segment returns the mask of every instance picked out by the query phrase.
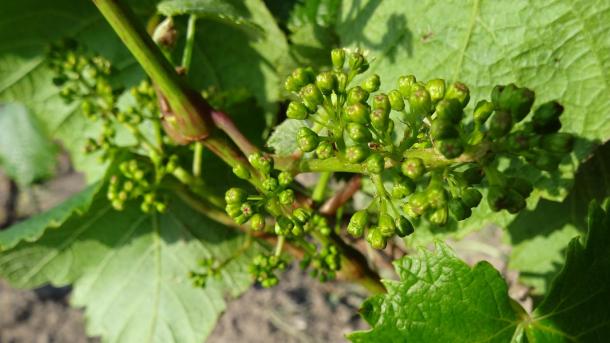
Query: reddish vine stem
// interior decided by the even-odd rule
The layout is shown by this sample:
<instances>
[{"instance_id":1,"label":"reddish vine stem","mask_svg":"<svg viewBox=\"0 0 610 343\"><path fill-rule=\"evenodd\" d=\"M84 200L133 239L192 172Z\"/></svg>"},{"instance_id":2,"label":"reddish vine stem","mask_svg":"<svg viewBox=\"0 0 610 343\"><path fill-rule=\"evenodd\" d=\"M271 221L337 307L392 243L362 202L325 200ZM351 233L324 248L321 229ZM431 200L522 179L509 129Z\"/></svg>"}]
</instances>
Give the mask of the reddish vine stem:
<instances>
[{"instance_id":1,"label":"reddish vine stem","mask_svg":"<svg viewBox=\"0 0 610 343\"><path fill-rule=\"evenodd\" d=\"M342 190L329 199L319 208L319 212L325 215L331 216L335 214L338 208L345 204L360 188L361 184L361 175L355 175L350 179Z\"/></svg>"},{"instance_id":2,"label":"reddish vine stem","mask_svg":"<svg viewBox=\"0 0 610 343\"><path fill-rule=\"evenodd\" d=\"M159 91L167 100L170 115L164 116L163 121L164 127L169 136L183 144L190 142L200 141L211 151L217 155L231 167L242 166L250 171L252 176L249 181L259 188L262 181L260 176L247 161L242 153L235 148L217 133L212 115L213 110L201 95L190 88L178 75L140 24L130 8L118 0L92 0L120 38L155 84L159 87ZM378 275L370 269L366 260L359 252L348 245L338 237L333 237L332 241L339 246L348 258L344 258L343 268L348 271L341 274L351 280L360 283L371 291L376 293L386 291ZM245 143L247 141L230 121L225 120L221 122L230 138L234 138L242 150L249 151L254 146Z\"/></svg>"}]
</instances>

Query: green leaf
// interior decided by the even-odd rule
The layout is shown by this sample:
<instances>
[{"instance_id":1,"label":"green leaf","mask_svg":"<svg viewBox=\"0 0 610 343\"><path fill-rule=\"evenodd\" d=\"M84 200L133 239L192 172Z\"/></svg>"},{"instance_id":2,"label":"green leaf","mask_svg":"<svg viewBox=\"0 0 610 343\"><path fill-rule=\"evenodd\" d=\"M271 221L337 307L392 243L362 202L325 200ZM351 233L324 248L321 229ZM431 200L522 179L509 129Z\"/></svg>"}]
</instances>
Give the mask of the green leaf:
<instances>
[{"instance_id":1,"label":"green leaf","mask_svg":"<svg viewBox=\"0 0 610 343\"><path fill-rule=\"evenodd\" d=\"M519 321L507 292L507 286L500 274L488 262L482 262L471 268L455 256L448 246L442 243L437 243L435 252L421 249L417 256L406 256L394 262L395 268L401 280L384 282L388 290L388 294L375 296L366 300L361 309L362 315L372 327L370 331L352 333L347 337L354 342L510 342Z\"/></svg>"},{"instance_id":2,"label":"green leaf","mask_svg":"<svg viewBox=\"0 0 610 343\"><path fill-rule=\"evenodd\" d=\"M509 268L520 271L520 277L521 281L534 287L533 294L543 294L547 286L556 274L564 261L564 251L572 238L583 233L586 225L587 204L593 199L600 201L610 195L610 143L606 143L598 148L595 152L579 169L574 182L575 186L567 198L561 203L543 199L532 209L519 214L516 218L508 227L508 232L513 249L510 257Z\"/></svg>"},{"instance_id":3,"label":"green leaf","mask_svg":"<svg viewBox=\"0 0 610 343\"><path fill-rule=\"evenodd\" d=\"M72 156L72 161L77 170L85 172L91 182L103 176L106 165L99 164L95 155L87 155L82 152L85 140L89 137L96 137L100 129L100 125L93 124L84 118L76 106L65 104L59 96L59 89L51 81L53 74L47 66L45 54L51 43L67 37L74 38L91 50L101 53L110 60L119 71L118 77L123 84L130 85L141 79L143 75L141 70L113 31L90 1L59 0L51 1L23 0L25 1L0 1L0 102L21 102L38 121L45 132L55 139L59 139ZM154 7L154 1L132 1L134 9L140 15L151 14Z\"/></svg>"},{"instance_id":4,"label":"green leaf","mask_svg":"<svg viewBox=\"0 0 610 343\"><path fill-rule=\"evenodd\" d=\"M5 171L7 175L22 185L27 185L51 176L55 169L57 148L41 129L38 124L23 105L17 103L0 105L0 165Z\"/></svg>"},{"instance_id":5,"label":"green leaf","mask_svg":"<svg viewBox=\"0 0 610 343\"><path fill-rule=\"evenodd\" d=\"M298 130L303 127L308 125L305 121L293 119L287 119L275 128L267 142L267 146L272 149L279 156L288 156L298 151L298 146L296 140Z\"/></svg>"},{"instance_id":6,"label":"green leaf","mask_svg":"<svg viewBox=\"0 0 610 343\"><path fill-rule=\"evenodd\" d=\"M253 283L245 268L259 245L254 244L244 251L245 236L216 223L196 211L175 195L170 195L168 211L163 214L143 214L136 203L129 203L122 212L113 211L103 192L99 192L86 214L74 213L59 228L47 229L54 224L34 219L10 230L45 231L35 244L24 241L0 255L0 274L16 287L33 287L48 283L59 285L73 284L74 290L72 304L79 307L84 306L87 319L87 330L90 335L101 335L104 342L202 342L210 332L225 306L224 296L237 296ZM229 261L217 277L211 277L204 289L194 287L188 277L189 270L197 270L197 261L204 258L213 258L221 262ZM50 217L62 217L66 209L58 208Z\"/></svg>"},{"instance_id":7,"label":"green leaf","mask_svg":"<svg viewBox=\"0 0 610 343\"><path fill-rule=\"evenodd\" d=\"M220 21L224 23L234 25L239 28L244 26L247 32L252 32L261 33L262 28L255 23L249 20L235 7L230 2L219 0L167 0L159 3L157 6L158 11L165 16L172 16L188 14L196 16L200 18L208 18Z\"/></svg>"},{"instance_id":8,"label":"green leaf","mask_svg":"<svg viewBox=\"0 0 610 343\"><path fill-rule=\"evenodd\" d=\"M505 2L472 0L468 1L418 1L405 6L404 1L390 0L381 2L348 0L342 3L341 19L337 27L342 44L356 46L366 49L374 59L369 70L381 76L383 92L394 88L400 75L415 74L418 79L424 80L438 77L465 82L471 89L470 112L478 99L489 98L492 86L512 82L536 90L536 105L557 98L566 108L562 117L563 131L574 133L584 138L577 144L575 156L550 178L548 174L513 166L520 174L527 175L535 181L538 188L529 205L533 208L539 195L560 201L566 196L578 161L587 157L596 142L604 142L610 138L610 121L606 111L610 106L610 73L610 37L604 33L610 30L610 5L606 2L559 0L532 3L525 0ZM489 212L481 210L470 219L460 224L460 234L479 229L497 219L502 224L509 223L512 217L506 213L489 216Z\"/></svg>"},{"instance_id":9,"label":"green leaf","mask_svg":"<svg viewBox=\"0 0 610 343\"><path fill-rule=\"evenodd\" d=\"M533 318L525 328L526 335L530 342L604 342L606 338L610 336L610 312L607 307L610 302L610 241L610 215L594 202L590 205L588 220L588 235L583 243L578 237L571 241L567 250L565 265L552 284L548 293L542 303L533 313Z\"/></svg>"}]
</instances>

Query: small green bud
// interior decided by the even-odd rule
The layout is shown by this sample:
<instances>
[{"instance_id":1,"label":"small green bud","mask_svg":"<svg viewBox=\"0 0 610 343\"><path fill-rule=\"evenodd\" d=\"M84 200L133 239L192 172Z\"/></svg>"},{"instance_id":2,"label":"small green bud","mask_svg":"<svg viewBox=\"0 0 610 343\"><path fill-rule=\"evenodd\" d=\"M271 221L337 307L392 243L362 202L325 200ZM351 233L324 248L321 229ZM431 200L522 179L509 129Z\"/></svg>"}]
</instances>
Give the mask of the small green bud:
<instances>
[{"instance_id":1,"label":"small green bud","mask_svg":"<svg viewBox=\"0 0 610 343\"><path fill-rule=\"evenodd\" d=\"M463 178L469 185L480 184L484 176L483 170L478 166L474 166L470 167L462 172L461 175Z\"/></svg>"},{"instance_id":2,"label":"small green bud","mask_svg":"<svg viewBox=\"0 0 610 343\"><path fill-rule=\"evenodd\" d=\"M348 61L349 68L359 74L362 73L368 69L369 67L368 61L366 59L360 52L354 52L350 54L349 59L349 63Z\"/></svg>"},{"instance_id":3,"label":"small green bud","mask_svg":"<svg viewBox=\"0 0 610 343\"><path fill-rule=\"evenodd\" d=\"M412 86L412 91L408 99L408 101L410 106L411 112L417 115L428 115L430 112L432 103L431 102L430 95L426 89L423 87Z\"/></svg>"},{"instance_id":4,"label":"small green bud","mask_svg":"<svg viewBox=\"0 0 610 343\"><path fill-rule=\"evenodd\" d=\"M369 113L369 117L371 125L373 128L381 132L385 132L387 130L389 122L389 113L382 109L378 108Z\"/></svg>"},{"instance_id":5,"label":"small green bud","mask_svg":"<svg viewBox=\"0 0 610 343\"><path fill-rule=\"evenodd\" d=\"M491 96L491 101L495 109L499 109L500 107L499 108L500 97L505 87L504 85L497 85L492 89Z\"/></svg>"},{"instance_id":6,"label":"small green bud","mask_svg":"<svg viewBox=\"0 0 610 343\"><path fill-rule=\"evenodd\" d=\"M294 226L294 223L288 218L284 216L279 216L276 221L275 228L275 232L277 235L284 236L290 233Z\"/></svg>"},{"instance_id":7,"label":"small green bud","mask_svg":"<svg viewBox=\"0 0 610 343\"><path fill-rule=\"evenodd\" d=\"M414 75L407 75L407 76L403 76L399 77L397 85L399 91L402 95L403 97L407 99L410 97L411 93L411 88L417 81Z\"/></svg>"},{"instance_id":8,"label":"small green bud","mask_svg":"<svg viewBox=\"0 0 610 343\"><path fill-rule=\"evenodd\" d=\"M413 181L409 178L401 178L400 181L396 182L393 187L391 193L392 197L396 199L402 199L411 194L415 191L415 185Z\"/></svg>"},{"instance_id":9,"label":"small green bud","mask_svg":"<svg viewBox=\"0 0 610 343\"><path fill-rule=\"evenodd\" d=\"M281 211L281 207L277 198L278 197L270 197L266 200L265 204L265 208L267 212L275 216L279 214Z\"/></svg>"},{"instance_id":10,"label":"small green bud","mask_svg":"<svg viewBox=\"0 0 610 343\"><path fill-rule=\"evenodd\" d=\"M347 124L347 132L349 137L356 142L358 142L362 143L367 142L371 139L371 135L369 129L365 126L361 124L351 122Z\"/></svg>"},{"instance_id":11,"label":"small green bud","mask_svg":"<svg viewBox=\"0 0 610 343\"><path fill-rule=\"evenodd\" d=\"M369 173L374 174L380 174L384 169L384 159L380 154L376 153L372 154L366 159L365 164L365 168Z\"/></svg>"},{"instance_id":12,"label":"small green bud","mask_svg":"<svg viewBox=\"0 0 610 343\"><path fill-rule=\"evenodd\" d=\"M336 71L335 76L337 80L337 92L340 94L344 94L348 83L348 77L345 73L341 72L337 72Z\"/></svg>"},{"instance_id":13,"label":"small green bud","mask_svg":"<svg viewBox=\"0 0 610 343\"><path fill-rule=\"evenodd\" d=\"M514 190L509 190L508 195L508 206L505 208L509 213L514 214L518 213L526 207L526 202L523 196L516 191Z\"/></svg>"},{"instance_id":14,"label":"small green bud","mask_svg":"<svg viewBox=\"0 0 610 343\"><path fill-rule=\"evenodd\" d=\"M319 159L327 159L333 156L334 151L332 142L327 141L321 141L316 149L316 154Z\"/></svg>"},{"instance_id":15,"label":"small green bud","mask_svg":"<svg viewBox=\"0 0 610 343\"><path fill-rule=\"evenodd\" d=\"M428 217L428 220L433 224L441 226L446 224L447 223L448 215L448 210L447 206L443 206L434 210Z\"/></svg>"},{"instance_id":16,"label":"small green bud","mask_svg":"<svg viewBox=\"0 0 610 343\"><path fill-rule=\"evenodd\" d=\"M472 214L471 208L467 206L461 201L458 199L451 199L448 204L448 208L451 213L456 220L459 221L469 218Z\"/></svg>"},{"instance_id":17,"label":"small green bud","mask_svg":"<svg viewBox=\"0 0 610 343\"><path fill-rule=\"evenodd\" d=\"M507 179L507 183L512 189L516 191L520 194L525 198L529 197L529 196L533 190L533 186L532 183L527 180L523 178L517 177L510 177L508 178Z\"/></svg>"},{"instance_id":18,"label":"small green bud","mask_svg":"<svg viewBox=\"0 0 610 343\"><path fill-rule=\"evenodd\" d=\"M347 98L347 104L350 105L358 103L364 103L368 100L369 94L368 92L359 86L357 86L352 88L348 91Z\"/></svg>"},{"instance_id":19,"label":"small green bud","mask_svg":"<svg viewBox=\"0 0 610 343\"><path fill-rule=\"evenodd\" d=\"M397 111L402 111L405 107L404 99L403 98L401 93L397 90L391 90L388 94L389 101L391 106L391 109Z\"/></svg>"},{"instance_id":20,"label":"small green bud","mask_svg":"<svg viewBox=\"0 0 610 343\"><path fill-rule=\"evenodd\" d=\"M457 158L462 154L464 150L464 146L459 138L447 138L449 139L437 140L436 145L437 151L442 154L445 158L450 159Z\"/></svg>"},{"instance_id":21,"label":"small green bud","mask_svg":"<svg viewBox=\"0 0 610 343\"><path fill-rule=\"evenodd\" d=\"M235 187L233 187L228 190L225 194L225 202L228 204L240 204L247 200L247 192L243 189Z\"/></svg>"},{"instance_id":22,"label":"small green bud","mask_svg":"<svg viewBox=\"0 0 610 343\"><path fill-rule=\"evenodd\" d=\"M480 100L476 105L473 114L474 119L475 123L482 124L484 124L493 112L494 108L494 104L490 102L485 100Z\"/></svg>"},{"instance_id":23,"label":"small green bud","mask_svg":"<svg viewBox=\"0 0 610 343\"><path fill-rule=\"evenodd\" d=\"M574 138L571 134L567 133L551 133L553 134L543 135L541 142L541 147L546 150L553 153L563 154L568 153L573 149L574 142Z\"/></svg>"},{"instance_id":24,"label":"small green bud","mask_svg":"<svg viewBox=\"0 0 610 343\"><path fill-rule=\"evenodd\" d=\"M375 109L380 109L387 113L388 115L391 110L391 105L389 99L387 95L383 93L382 93L373 97L373 104L372 108Z\"/></svg>"},{"instance_id":25,"label":"small green bud","mask_svg":"<svg viewBox=\"0 0 610 343\"><path fill-rule=\"evenodd\" d=\"M314 82L314 73L311 67L302 68L300 67L294 70L291 74L292 77L297 84L298 84L299 88L301 88L310 83Z\"/></svg>"},{"instance_id":26,"label":"small green bud","mask_svg":"<svg viewBox=\"0 0 610 343\"><path fill-rule=\"evenodd\" d=\"M284 205L290 205L294 202L295 198L294 191L291 189L286 189L279 194L278 198L280 203Z\"/></svg>"},{"instance_id":27,"label":"small green bud","mask_svg":"<svg viewBox=\"0 0 610 343\"><path fill-rule=\"evenodd\" d=\"M408 219L403 216L401 216L396 219L395 223L396 229L396 234L401 238L409 235L413 233L414 233L414 228L412 224Z\"/></svg>"},{"instance_id":28,"label":"small green bud","mask_svg":"<svg viewBox=\"0 0 610 343\"><path fill-rule=\"evenodd\" d=\"M425 192L427 199L428 204L433 208L439 208L446 205L447 200L447 196L445 191L443 187L439 185L435 186L430 186Z\"/></svg>"},{"instance_id":29,"label":"small green bud","mask_svg":"<svg viewBox=\"0 0 610 343\"><path fill-rule=\"evenodd\" d=\"M411 180L416 181L426 172L424 164L422 160L418 158L407 158L401 165L401 172L406 176L410 178Z\"/></svg>"},{"instance_id":30,"label":"small green bud","mask_svg":"<svg viewBox=\"0 0 610 343\"><path fill-rule=\"evenodd\" d=\"M310 152L316 149L319 143L319 138L317 134L312 130L306 127L299 128L297 135L297 143L300 150L304 152Z\"/></svg>"},{"instance_id":31,"label":"small green bud","mask_svg":"<svg viewBox=\"0 0 610 343\"><path fill-rule=\"evenodd\" d=\"M499 186L493 185L489 187L487 197L488 204L491 209L496 212L500 211L500 210L508 208L510 204L510 199L509 192L506 188Z\"/></svg>"},{"instance_id":32,"label":"small green bud","mask_svg":"<svg viewBox=\"0 0 610 343\"><path fill-rule=\"evenodd\" d=\"M557 169L560 162L560 159L548 153L538 153L535 158L530 159L530 162L537 168L541 170L548 171L553 171Z\"/></svg>"},{"instance_id":33,"label":"small green bud","mask_svg":"<svg viewBox=\"0 0 610 343\"><path fill-rule=\"evenodd\" d=\"M537 108L532 119L533 126L535 132L542 134L557 132L561 127L561 123L559 119L564 110L563 106L556 101L551 101L541 105L541 106Z\"/></svg>"},{"instance_id":34,"label":"small green bud","mask_svg":"<svg viewBox=\"0 0 610 343\"><path fill-rule=\"evenodd\" d=\"M436 116L437 119L443 119L455 124L459 123L462 119L463 115L463 111L458 100L454 99L441 99L437 104L435 108Z\"/></svg>"},{"instance_id":35,"label":"small green bud","mask_svg":"<svg viewBox=\"0 0 610 343\"><path fill-rule=\"evenodd\" d=\"M379 75L375 74L373 74L363 81L362 86L363 89L370 93L376 92L379 89L380 85L380 79Z\"/></svg>"},{"instance_id":36,"label":"small green bud","mask_svg":"<svg viewBox=\"0 0 610 343\"><path fill-rule=\"evenodd\" d=\"M282 187L285 187L289 185L293 182L293 178L290 172L283 171L279 173L278 178L279 185Z\"/></svg>"},{"instance_id":37,"label":"small green bud","mask_svg":"<svg viewBox=\"0 0 610 343\"><path fill-rule=\"evenodd\" d=\"M315 84L322 94L327 95L331 94L335 90L337 86L337 80L334 73L330 71L325 71L327 72L323 72L316 76Z\"/></svg>"},{"instance_id":38,"label":"small green bud","mask_svg":"<svg viewBox=\"0 0 610 343\"><path fill-rule=\"evenodd\" d=\"M294 236L300 236L302 235L304 231L303 226L299 223L293 222L294 225L291 231L291 234Z\"/></svg>"},{"instance_id":39,"label":"small green bud","mask_svg":"<svg viewBox=\"0 0 610 343\"><path fill-rule=\"evenodd\" d=\"M296 101L291 101L288 106L286 113L287 117L292 119L303 120L307 119L307 118L309 114L308 109L303 103Z\"/></svg>"},{"instance_id":40,"label":"small green bud","mask_svg":"<svg viewBox=\"0 0 610 343\"><path fill-rule=\"evenodd\" d=\"M331 51L331 58L332 64L335 69L340 70L343 68L345 61L345 50L341 48L336 48Z\"/></svg>"},{"instance_id":41,"label":"small green bud","mask_svg":"<svg viewBox=\"0 0 610 343\"><path fill-rule=\"evenodd\" d=\"M347 228L348 235L349 234L355 238L358 238L362 236L364 232L364 230L368 223L368 214L365 210L361 210L354 213L350 219Z\"/></svg>"},{"instance_id":42,"label":"small green bud","mask_svg":"<svg viewBox=\"0 0 610 343\"><path fill-rule=\"evenodd\" d=\"M367 157L369 149L361 146L351 146L346 149L346 159L351 163L360 163Z\"/></svg>"},{"instance_id":43,"label":"small green bud","mask_svg":"<svg viewBox=\"0 0 610 343\"><path fill-rule=\"evenodd\" d=\"M245 202L241 205L240 209L242 214L243 215L248 218L250 218L255 212L253 208L252 209L252 204L249 203L249 202Z\"/></svg>"},{"instance_id":44,"label":"small green bud","mask_svg":"<svg viewBox=\"0 0 610 343\"><path fill-rule=\"evenodd\" d=\"M243 179L249 179L250 177L250 173L248 169L244 166L240 164L238 165L236 165L232 170L233 172L238 178Z\"/></svg>"},{"instance_id":45,"label":"small green bud","mask_svg":"<svg viewBox=\"0 0 610 343\"><path fill-rule=\"evenodd\" d=\"M370 111L370 109L368 105L360 103L355 103L350 105L345 108L345 114L347 121L352 122L363 124L367 124Z\"/></svg>"},{"instance_id":46,"label":"small green bud","mask_svg":"<svg viewBox=\"0 0 610 343\"><path fill-rule=\"evenodd\" d=\"M367 233L366 238L367 242L375 249L382 250L383 248L384 250L387 245L387 240L383 236L378 228L370 228Z\"/></svg>"},{"instance_id":47,"label":"small green bud","mask_svg":"<svg viewBox=\"0 0 610 343\"><path fill-rule=\"evenodd\" d=\"M251 165L262 173L268 175L273 169L274 164L273 160L270 156L257 152L249 155L248 160Z\"/></svg>"},{"instance_id":48,"label":"small green bud","mask_svg":"<svg viewBox=\"0 0 610 343\"><path fill-rule=\"evenodd\" d=\"M311 83L303 87L300 92L300 95L305 105L311 112L315 112L318 106L322 104L324 99L322 94L316 85Z\"/></svg>"},{"instance_id":49,"label":"small green bud","mask_svg":"<svg viewBox=\"0 0 610 343\"><path fill-rule=\"evenodd\" d=\"M510 132L512 128L513 122L512 117L510 113L505 111L496 111L491 118L489 122L489 134L494 138L499 138L504 136Z\"/></svg>"},{"instance_id":50,"label":"small green bud","mask_svg":"<svg viewBox=\"0 0 610 343\"><path fill-rule=\"evenodd\" d=\"M463 191L462 196L462 201L467 207L472 208L477 207L482 199L482 195L481 192L474 188L468 188Z\"/></svg>"},{"instance_id":51,"label":"small green bud","mask_svg":"<svg viewBox=\"0 0 610 343\"><path fill-rule=\"evenodd\" d=\"M438 119L433 120L431 125L430 132L430 136L435 140L439 140L449 138L455 138L459 136L459 133L457 129L455 124L447 120L440 118L436 118Z\"/></svg>"},{"instance_id":52,"label":"small green bud","mask_svg":"<svg viewBox=\"0 0 610 343\"><path fill-rule=\"evenodd\" d=\"M464 84L460 82L455 82L449 86L446 92L445 97L447 99L454 99L458 100L462 108L466 107L470 99L470 95L468 87Z\"/></svg>"},{"instance_id":53,"label":"small green bud","mask_svg":"<svg viewBox=\"0 0 610 343\"><path fill-rule=\"evenodd\" d=\"M392 237L395 233L395 225L394 220L391 216L386 213L382 213L379 217L378 226L378 228L380 232L383 237L388 238Z\"/></svg>"},{"instance_id":54,"label":"small green bud","mask_svg":"<svg viewBox=\"0 0 610 343\"><path fill-rule=\"evenodd\" d=\"M307 210L299 207L300 208L295 209L292 214L296 220L303 224L307 223L311 217L311 213Z\"/></svg>"},{"instance_id":55,"label":"small green bud","mask_svg":"<svg viewBox=\"0 0 610 343\"><path fill-rule=\"evenodd\" d=\"M278 185L278 180L272 177L268 177L263 181L262 186L263 189L269 192L273 192L278 188L279 184Z\"/></svg>"},{"instance_id":56,"label":"small green bud","mask_svg":"<svg viewBox=\"0 0 610 343\"><path fill-rule=\"evenodd\" d=\"M227 204L225 208L226 213L232 218L236 218L238 216L242 214L241 209L241 204Z\"/></svg>"},{"instance_id":57,"label":"small green bud","mask_svg":"<svg viewBox=\"0 0 610 343\"><path fill-rule=\"evenodd\" d=\"M527 150L530 146L530 136L523 132L515 132L509 134L506 142L507 146L510 151L517 151L515 152Z\"/></svg>"},{"instance_id":58,"label":"small green bud","mask_svg":"<svg viewBox=\"0 0 610 343\"><path fill-rule=\"evenodd\" d=\"M265 225L265 220L264 216L259 213L255 213L250 219L250 225L253 231L260 231L264 229Z\"/></svg>"},{"instance_id":59,"label":"small green bud","mask_svg":"<svg viewBox=\"0 0 610 343\"><path fill-rule=\"evenodd\" d=\"M406 213L412 213L418 216L422 215L426 210L429 206L427 194L424 192L417 192L410 196L407 203L407 208L404 209Z\"/></svg>"},{"instance_id":60,"label":"small green bud","mask_svg":"<svg viewBox=\"0 0 610 343\"><path fill-rule=\"evenodd\" d=\"M445 94L445 81L442 79L434 79L429 81L428 81L425 86L430 95L431 100L434 104L444 98Z\"/></svg>"}]
</instances>

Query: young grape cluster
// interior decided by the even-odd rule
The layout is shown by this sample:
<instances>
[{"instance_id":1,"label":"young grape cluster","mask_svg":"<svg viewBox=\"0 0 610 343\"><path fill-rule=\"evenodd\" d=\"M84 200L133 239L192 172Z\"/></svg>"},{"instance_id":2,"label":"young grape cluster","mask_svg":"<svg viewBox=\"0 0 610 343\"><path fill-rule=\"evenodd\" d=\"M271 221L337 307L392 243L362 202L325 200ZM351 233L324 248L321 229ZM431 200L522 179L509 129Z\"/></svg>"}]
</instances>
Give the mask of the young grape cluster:
<instances>
[{"instance_id":1,"label":"young grape cluster","mask_svg":"<svg viewBox=\"0 0 610 343\"><path fill-rule=\"evenodd\" d=\"M448 83L442 79L419 81L412 75L400 76L395 88L382 93L379 75L359 76L360 84L352 85L357 76L365 72L370 64L360 50L334 49L331 54L332 69L316 73L310 68L296 68L286 80L285 87L294 97L287 109L287 117L304 121L296 136L297 145L307 159L325 160L333 157L347 164L360 164L362 172L369 175L376 188L376 195L369 208L354 212L346 231L354 237L364 237L375 248L384 248L388 240L396 235L401 237L411 234L421 217L437 226L447 224L450 215L458 221L468 218L484 197L478 188L487 187L487 202L492 210L515 213L523 209L533 188L532 184L524 178L507 175L498 162L501 157L517 158L543 171L555 171L564 155L572 150L574 137L567 133L559 133L563 108L556 100L540 105L526 122L536 97L532 90L511 84L492 88L491 101L479 100L470 116L466 115L466 108L470 101L470 89L461 82ZM386 189L387 180L393 185Z\"/></svg>"}]
</instances>

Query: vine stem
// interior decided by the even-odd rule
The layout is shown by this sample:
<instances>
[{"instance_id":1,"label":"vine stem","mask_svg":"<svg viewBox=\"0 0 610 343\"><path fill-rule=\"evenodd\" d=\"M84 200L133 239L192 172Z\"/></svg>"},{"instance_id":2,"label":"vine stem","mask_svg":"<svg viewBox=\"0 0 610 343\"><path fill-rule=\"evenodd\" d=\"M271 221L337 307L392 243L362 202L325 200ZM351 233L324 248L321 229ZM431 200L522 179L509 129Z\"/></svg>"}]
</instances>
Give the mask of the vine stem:
<instances>
[{"instance_id":1,"label":"vine stem","mask_svg":"<svg viewBox=\"0 0 610 343\"><path fill-rule=\"evenodd\" d=\"M325 171L327 172L322 172L314 190L312 195L312 199L317 202L319 202L323 200L326 192L327 186L331 178L333 173L329 171Z\"/></svg>"},{"instance_id":2,"label":"vine stem","mask_svg":"<svg viewBox=\"0 0 610 343\"><path fill-rule=\"evenodd\" d=\"M241 166L249 170L251 176L248 181L261 190L262 176L248 162L242 152L237 150L216 130L212 115L213 110L200 94L189 87L184 79L180 78L173 67L166 59L136 18L131 9L119 0L92 0L99 10L157 87L161 104L165 101L171 111L164 111L163 126L170 137L183 144L191 142L201 141L204 146L219 157L231 167ZM366 260L360 253L337 236L331 240L337 244L346 257L342 258L343 264L342 273L345 279L357 282L361 284L371 291L376 293L386 291L378 275L370 269ZM226 132L244 152L252 148L247 146L247 141L239 131L229 125L225 125ZM233 123L226 120L224 123Z\"/></svg>"},{"instance_id":3,"label":"vine stem","mask_svg":"<svg viewBox=\"0 0 610 343\"><path fill-rule=\"evenodd\" d=\"M197 15L190 15L187 26L186 40L185 47L183 53L181 65L188 72L190 69L194 44L195 40L194 41L196 29Z\"/></svg>"}]
</instances>

